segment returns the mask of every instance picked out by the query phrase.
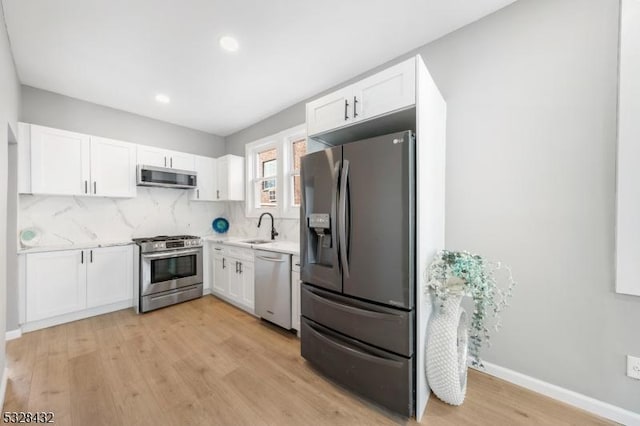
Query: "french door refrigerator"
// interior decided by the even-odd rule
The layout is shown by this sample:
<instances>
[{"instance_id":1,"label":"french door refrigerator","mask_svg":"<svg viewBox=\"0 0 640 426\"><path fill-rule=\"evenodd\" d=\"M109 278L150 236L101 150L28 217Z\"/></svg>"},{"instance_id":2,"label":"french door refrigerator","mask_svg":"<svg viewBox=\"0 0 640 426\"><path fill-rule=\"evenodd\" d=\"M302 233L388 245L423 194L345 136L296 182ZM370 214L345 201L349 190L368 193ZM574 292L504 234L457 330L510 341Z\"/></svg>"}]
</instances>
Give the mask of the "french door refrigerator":
<instances>
[{"instance_id":1,"label":"french door refrigerator","mask_svg":"<svg viewBox=\"0 0 640 426\"><path fill-rule=\"evenodd\" d=\"M359 394L391 410L409 417L414 414L415 386L414 379L415 273L415 139L411 130L349 143L304 156L301 165L302 198L301 211L301 353L318 371Z\"/></svg>"}]
</instances>

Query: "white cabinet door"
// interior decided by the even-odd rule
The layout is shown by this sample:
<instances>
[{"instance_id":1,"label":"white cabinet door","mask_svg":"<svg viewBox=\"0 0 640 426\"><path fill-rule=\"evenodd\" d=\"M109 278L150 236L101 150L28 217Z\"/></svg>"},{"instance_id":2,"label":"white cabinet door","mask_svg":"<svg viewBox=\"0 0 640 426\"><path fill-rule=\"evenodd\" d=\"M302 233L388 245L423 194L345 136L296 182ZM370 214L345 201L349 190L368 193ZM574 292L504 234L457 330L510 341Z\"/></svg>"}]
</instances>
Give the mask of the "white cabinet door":
<instances>
[{"instance_id":1,"label":"white cabinet door","mask_svg":"<svg viewBox=\"0 0 640 426\"><path fill-rule=\"evenodd\" d=\"M109 197L136 197L136 145L120 141L91 136L91 184L90 191L93 195Z\"/></svg>"},{"instance_id":2,"label":"white cabinet door","mask_svg":"<svg viewBox=\"0 0 640 426\"><path fill-rule=\"evenodd\" d=\"M254 309L254 296L255 292L254 289L255 273L254 262L243 261L240 266L240 272L242 283L242 298L241 303L252 310Z\"/></svg>"},{"instance_id":3,"label":"white cabinet door","mask_svg":"<svg viewBox=\"0 0 640 426\"><path fill-rule=\"evenodd\" d=\"M133 281L132 246L115 246L85 250L85 260L87 267L87 307L90 308L130 300L133 296Z\"/></svg>"},{"instance_id":4,"label":"white cabinet door","mask_svg":"<svg viewBox=\"0 0 640 426\"><path fill-rule=\"evenodd\" d=\"M353 85L353 98L349 101L355 103L355 108L352 112L356 116L356 121L367 119L407 107L415 104L416 82L416 61L414 57L360 81Z\"/></svg>"},{"instance_id":5,"label":"white cabinet door","mask_svg":"<svg viewBox=\"0 0 640 426\"><path fill-rule=\"evenodd\" d=\"M197 188L191 191L190 200L201 201L217 201L217 160L213 158L200 156L195 156L195 170L197 173Z\"/></svg>"},{"instance_id":6,"label":"white cabinet door","mask_svg":"<svg viewBox=\"0 0 640 426\"><path fill-rule=\"evenodd\" d=\"M168 161L168 167L181 170L192 171L195 169L195 155L176 151L168 151L169 156Z\"/></svg>"},{"instance_id":7,"label":"white cabinet door","mask_svg":"<svg viewBox=\"0 0 640 426\"><path fill-rule=\"evenodd\" d=\"M212 290L213 292L224 296L228 296L229 292L229 264L229 260L221 253L214 251L213 258L213 281Z\"/></svg>"},{"instance_id":8,"label":"white cabinet door","mask_svg":"<svg viewBox=\"0 0 640 426\"><path fill-rule=\"evenodd\" d=\"M311 136L336 128L349 124L353 121L353 89L351 85L335 92L331 93L311 102L306 105L306 113L307 135Z\"/></svg>"},{"instance_id":9,"label":"white cabinet door","mask_svg":"<svg viewBox=\"0 0 640 426\"><path fill-rule=\"evenodd\" d=\"M217 183L216 200L223 201L244 201L244 157L233 155L226 155L217 159Z\"/></svg>"},{"instance_id":10,"label":"white cabinet door","mask_svg":"<svg viewBox=\"0 0 640 426\"><path fill-rule=\"evenodd\" d=\"M228 297L233 301L240 304L242 303L243 296L243 287L242 276L239 271L240 271L240 266L241 260L234 258L225 257L226 261L226 268L232 268L228 270L229 281L228 279L229 286L228 289Z\"/></svg>"},{"instance_id":11,"label":"white cabinet door","mask_svg":"<svg viewBox=\"0 0 640 426\"><path fill-rule=\"evenodd\" d=\"M79 250L26 254L26 318L27 322L35 321L81 310L86 308L86 297L87 259L86 252Z\"/></svg>"},{"instance_id":12,"label":"white cabinet door","mask_svg":"<svg viewBox=\"0 0 640 426\"><path fill-rule=\"evenodd\" d=\"M292 301L291 312L292 318L291 320L292 328L296 330L300 330L300 288L301 284L300 279L300 273L296 271L291 272L292 297Z\"/></svg>"},{"instance_id":13,"label":"white cabinet door","mask_svg":"<svg viewBox=\"0 0 640 426\"><path fill-rule=\"evenodd\" d=\"M31 191L36 194L81 195L89 195L90 165L90 136L41 126L31 125Z\"/></svg>"},{"instance_id":14,"label":"white cabinet door","mask_svg":"<svg viewBox=\"0 0 640 426\"><path fill-rule=\"evenodd\" d=\"M162 149L144 145L137 145L137 164L141 165L145 165L159 167L168 167L169 161L168 154L167 150Z\"/></svg>"}]
</instances>

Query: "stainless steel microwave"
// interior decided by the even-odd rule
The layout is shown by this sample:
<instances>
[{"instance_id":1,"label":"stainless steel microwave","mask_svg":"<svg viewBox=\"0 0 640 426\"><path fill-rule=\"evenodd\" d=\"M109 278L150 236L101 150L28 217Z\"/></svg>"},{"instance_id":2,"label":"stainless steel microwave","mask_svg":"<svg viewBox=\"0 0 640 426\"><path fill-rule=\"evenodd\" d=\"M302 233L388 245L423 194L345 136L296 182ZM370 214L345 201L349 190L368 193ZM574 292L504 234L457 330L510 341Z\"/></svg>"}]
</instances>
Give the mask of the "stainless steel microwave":
<instances>
[{"instance_id":1,"label":"stainless steel microwave","mask_svg":"<svg viewBox=\"0 0 640 426\"><path fill-rule=\"evenodd\" d=\"M138 165L137 172L137 186L149 186L175 188L192 189L197 187L197 172L145 165Z\"/></svg>"}]
</instances>

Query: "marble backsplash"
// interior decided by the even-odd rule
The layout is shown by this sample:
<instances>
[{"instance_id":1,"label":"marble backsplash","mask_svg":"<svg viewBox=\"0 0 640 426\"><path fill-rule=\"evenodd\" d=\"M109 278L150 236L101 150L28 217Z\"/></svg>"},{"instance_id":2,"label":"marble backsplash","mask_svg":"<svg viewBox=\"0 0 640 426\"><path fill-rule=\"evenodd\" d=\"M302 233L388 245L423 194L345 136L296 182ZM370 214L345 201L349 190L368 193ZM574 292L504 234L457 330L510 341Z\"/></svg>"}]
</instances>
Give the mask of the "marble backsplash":
<instances>
[{"instance_id":1,"label":"marble backsplash","mask_svg":"<svg viewBox=\"0 0 640 426\"><path fill-rule=\"evenodd\" d=\"M150 188L138 187L136 198L126 199L36 195L19 195L18 226L19 230L29 227L35 227L42 231L40 246L52 246L120 241L126 241L132 238L162 235L190 234L203 236L213 233L211 223L213 219L226 213L226 203L212 202L189 201L189 191L161 188Z\"/></svg>"},{"instance_id":2,"label":"marble backsplash","mask_svg":"<svg viewBox=\"0 0 640 426\"><path fill-rule=\"evenodd\" d=\"M56 246L127 241L132 238L165 235L189 234L203 236L212 234L211 222L217 217L226 217L230 224L229 236L270 239L270 220L266 220L261 227L257 228L258 219L245 217L245 206L243 202L205 202L189 200L189 191L161 188L138 187L136 198L126 199L36 195L20 195L18 210L18 230L30 227L38 228L43 233L38 246ZM276 219L275 227L279 234L276 240L299 241L299 221L294 219Z\"/></svg>"},{"instance_id":3,"label":"marble backsplash","mask_svg":"<svg viewBox=\"0 0 640 426\"><path fill-rule=\"evenodd\" d=\"M247 218L245 211L245 202L227 202L226 218L229 220L230 226L229 234L232 236L249 237L253 238L270 239L270 230L271 222L270 218L265 217L260 228L257 228L258 218ZM299 220L295 219L275 219L274 226L279 235L275 239L290 241L299 242L300 238L300 227Z\"/></svg>"}]
</instances>

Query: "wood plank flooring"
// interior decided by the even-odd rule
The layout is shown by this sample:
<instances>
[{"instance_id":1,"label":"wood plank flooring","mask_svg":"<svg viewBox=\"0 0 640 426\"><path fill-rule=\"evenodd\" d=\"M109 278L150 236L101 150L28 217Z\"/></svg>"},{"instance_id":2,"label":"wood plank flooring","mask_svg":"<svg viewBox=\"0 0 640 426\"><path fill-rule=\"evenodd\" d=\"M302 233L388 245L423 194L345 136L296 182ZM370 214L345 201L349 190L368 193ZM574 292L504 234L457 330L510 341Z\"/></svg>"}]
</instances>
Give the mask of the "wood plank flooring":
<instances>
[{"instance_id":1,"label":"wood plank flooring","mask_svg":"<svg viewBox=\"0 0 640 426\"><path fill-rule=\"evenodd\" d=\"M58 425L312 425L368 425L415 424L414 421L398 417L357 397L316 373L300 356L299 341L295 336L259 320L211 296L142 315L126 310L29 333L7 344L7 359L10 375L3 411L53 411ZM422 423L432 425L570 424L591 425L610 424L584 412L479 372L470 370L467 401L460 407L450 407L432 396Z\"/></svg>"}]
</instances>

